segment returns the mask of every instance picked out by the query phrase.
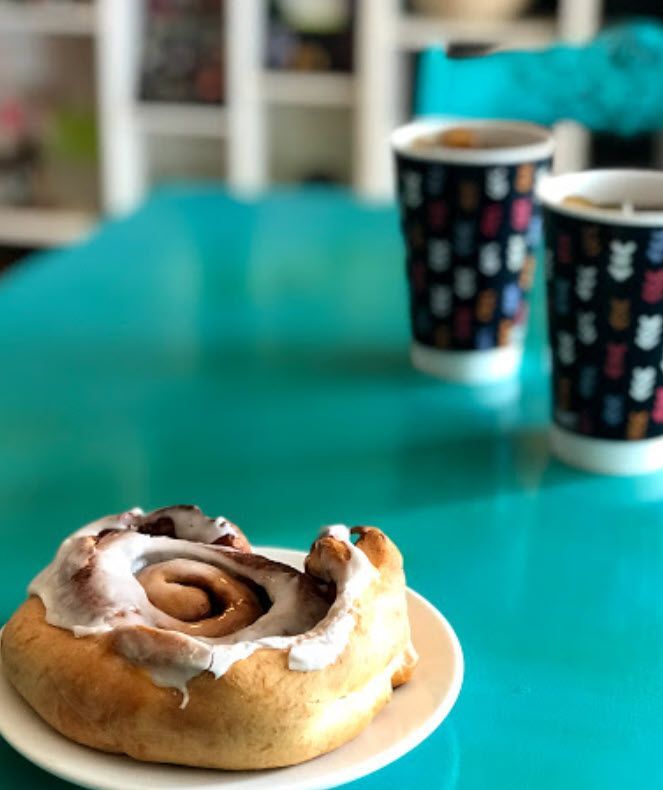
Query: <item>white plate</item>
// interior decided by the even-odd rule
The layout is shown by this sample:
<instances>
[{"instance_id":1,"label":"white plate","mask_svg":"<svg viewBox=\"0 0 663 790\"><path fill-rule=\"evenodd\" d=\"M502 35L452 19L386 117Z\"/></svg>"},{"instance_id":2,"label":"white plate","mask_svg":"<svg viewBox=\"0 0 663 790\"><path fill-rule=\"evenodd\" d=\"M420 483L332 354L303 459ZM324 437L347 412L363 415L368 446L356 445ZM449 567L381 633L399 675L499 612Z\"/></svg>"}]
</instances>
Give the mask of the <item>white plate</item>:
<instances>
[{"instance_id":1,"label":"white plate","mask_svg":"<svg viewBox=\"0 0 663 790\"><path fill-rule=\"evenodd\" d=\"M457 637L447 620L428 602L415 592L408 590L408 603L414 643L420 655L420 662L411 681L396 691L393 698L367 729L351 742L326 755L294 767L256 772L225 772L139 762L127 757L105 754L69 741L41 720L13 689L0 670L0 732L13 747L34 763L60 777L88 788L103 790L164 790L169 788L205 790L315 790L333 787L358 779L392 762L414 748L437 728L453 707L461 688L463 677L463 656ZM259 547L256 551L293 566L302 567L305 554L298 551Z\"/></svg>"}]
</instances>

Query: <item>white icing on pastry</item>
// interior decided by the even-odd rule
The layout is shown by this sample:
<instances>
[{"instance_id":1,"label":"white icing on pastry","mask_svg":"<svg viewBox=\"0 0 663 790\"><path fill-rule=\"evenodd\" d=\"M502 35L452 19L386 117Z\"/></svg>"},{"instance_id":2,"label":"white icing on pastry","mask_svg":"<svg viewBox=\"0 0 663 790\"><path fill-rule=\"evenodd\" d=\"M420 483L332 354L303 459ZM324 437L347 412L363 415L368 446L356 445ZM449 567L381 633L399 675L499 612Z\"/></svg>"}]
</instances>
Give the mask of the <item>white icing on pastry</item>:
<instances>
[{"instance_id":1,"label":"white icing on pastry","mask_svg":"<svg viewBox=\"0 0 663 790\"><path fill-rule=\"evenodd\" d=\"M77 536L84 535L95 535L105 529L125 528L165 517L171 521L177 538L209 544L213 543L223 537L228 536L235 537L239 534L237 528L229 521L223 517L209 518L196 507L185 505L181 505L158 509L147 514L139 507L135 507L121 514L106 516L83 527L73 534Z\"/></svg>"},{"instance_id":2,"label":"white icing on pastry","mask_svg":"<svg viewBox=\"0 0 663 790\"><path fill-rule=\"evenodd\" d=\"M367 556L350 541L350 530L346 526L337 524L321 529L320 537L329 536L346 544L350 549L350 562L336 569L330 568L330 573L337 585L337 593L336 598L323 622L324 626L318 634L300 642L292 647L289 654L289 669L304 671L320 669L332 663L339 657L348 641L354 625L353 606L364 590L377 573Z\"/></svg>"},{"instance_id":3,"label":"white icing on pastry","mask_svg":"<svg viewBox=\"0 0 663 790\"><path fill-rule=\"evenodd\" d=\"M198 511L183 507L158 510L145 516L138 508L118 516L107 516L77 531L61 545L53 562L36 577L28 590L42 599L47 623L72 631L77 637L115 632L115 647L131 661L148 669L155 685L179 688L186 704L186 683L206 669L219 678L234 664L262 648L288 650L288 667L294 671L314 671L333 664L346 647L355 623L353 611L357 599L378 573L364 553L351 542L349 530L340 524L323 529L321 535L343 542L349 550L349 561L330 562L324 573L336 584L336 599L329 609L320 596L301 592L303 575L282 565L224 547L204 544L236 531L225 519L209 519ZM251 625L225 637L209 638L187 635L176 630L177 620L153 606L135 575L145 566L179 557L214 566L235 576L246 577L264 589L273 605ZM175 525L176 538L149 535L125 528L137 519L142 523L156 516L167 515ZM164 632L174 647L165 654L161 647ZM99 540L95 536L104 530L113 531Z\"/></svg>"}]
</instances>

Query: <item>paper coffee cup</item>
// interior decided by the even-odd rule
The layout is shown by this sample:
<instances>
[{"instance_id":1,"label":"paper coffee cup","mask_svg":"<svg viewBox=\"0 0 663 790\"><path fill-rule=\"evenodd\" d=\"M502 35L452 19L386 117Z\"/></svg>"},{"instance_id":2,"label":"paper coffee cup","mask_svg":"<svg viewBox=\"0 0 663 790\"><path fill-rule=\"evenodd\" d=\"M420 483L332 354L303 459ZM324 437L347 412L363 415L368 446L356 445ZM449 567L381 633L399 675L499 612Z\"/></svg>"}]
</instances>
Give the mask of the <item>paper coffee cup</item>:
<instances>
[{"instance_id":1,"label":"paper coffee cup","mask_svg":"<svg viewBox=\"0 0 663 790\"><path fill-rule=\"evenodd\" d=\"M442 378L469 383L487 383L514 376L519 368L528 313L528 294L533 280L535 262L541 239L541 215L535 199L535 185L549 170L554 142L549 130L528 123L493 121L428 120L413 122L394 131L391 141L395 156L401 223L406 249L412 335L412 363L419 369ZM458 147L445 142L444 134L454 129L469 137L476 147ZM442 137L440 145L426 142Z\"/></svg>"},{"instance_id":2,"label":"paper coffee cup","mask_svg":"<svg viewBox=\"0 0 663 790\"><path fill-rule=\"evenodd\" d=\"M544 208L549 328L553 367L553 407L552 450L562 461L593 471L610 474L639 474L663 469L663 172L628 170L602 170L549 177L541 183L538 193Z\"/></svg>"}]
</instances>

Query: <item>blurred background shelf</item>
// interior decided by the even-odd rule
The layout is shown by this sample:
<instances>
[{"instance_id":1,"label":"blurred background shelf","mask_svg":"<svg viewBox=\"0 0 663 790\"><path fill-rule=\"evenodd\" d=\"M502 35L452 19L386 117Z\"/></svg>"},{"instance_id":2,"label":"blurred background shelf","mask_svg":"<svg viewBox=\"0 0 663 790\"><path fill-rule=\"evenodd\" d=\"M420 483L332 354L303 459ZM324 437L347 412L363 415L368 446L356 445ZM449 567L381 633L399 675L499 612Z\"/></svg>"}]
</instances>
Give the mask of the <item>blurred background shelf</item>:
<instances>
[{"instance_id":1,"label":"blurred background shelf","mask_svg":"<svg viewBox=\"0 0 663 790\"><path fill-rule=\"evenodd\" d=\"M16 0L0 0L0 30L4 33L27 33L45 35L84 36L92 36L96 34L97 28L96 8L94 2L77 2L65 0L42 0L38 2L20 2Z\"/></svg>"},{"instance_id":2,"label":"blurred background shelf","mask_svg":"<svg viewBox=\"0 0 663 790\"><path fill-rule=\"evenodd\" d=\"M225 107L167 102L155 102L143 101L138 103L136 111L143 130L155 135L168 136L180 136L198 138L222 138L227 132L227 112Z\"/></svg>"},{"instance_id":3,"label":"blurred background shelf","mask_svg":"<svg viewBox=\"0 0 663 790\"><path fill-rule=\"evenodd\" d=\"M78 240L89 232L98 218L93 213L57 208L41 208L0 206L0 246L33 247L46 247L62 245Z\"/></svg>"},{"instance_id":4,"label":"blurred background shelf","mask_svg":"<svg viewBox=\"0 0 663 790\"><path fill-rule=\"evenodd\" d=\"M490 43L500 47L540 47L556 40L580 42L590 39L602 26L604 13L610 13L610 0L505 0L505 7L525 6L522 16L513 18L491 0L329 0L305 4L285 0L0 0L0 76L6 85L16 80L16 93L27 106L36 101L41 117L52 106L59 111L58 125L69 149L80 148L83 136L88 159L69 169L60 144L47 139L39 154L58 157L52 167L73 193L28 197L25 203L92 206L89 214L52 209L8 210L2 214L0 245L8 238L41 244L74 238L96 212L121 213L137 207L156 183L179 178L215 178L238 192L256 193L275 183L338 182L350 186L364 199L385 200L393 196L392 161L386 142L392 129L411 116L414 74L419 51L432 44ZM571 124L558 125L558 170L581 168L590 162L598 147L584 130ZM492 15L470 10L477 3L492 3ZM457 8L459 18L430 11ZM71 177L78 166L79 182ZM38 124L48 130L54 123Z\"/></svg>"},{"instance_id":5,"label":"blurred background shelf","mask_svg":"<svg viewBox=\"0 0 663 790\"><path fill-rule=\"evenodd\" d=\"M273 70L264 73L262 79L262 89L264 100L270 103L291 105L320 106L352 106L355 99L355 81L352 75L333 73L288 72Z\"/></svg>"}]
</instances>

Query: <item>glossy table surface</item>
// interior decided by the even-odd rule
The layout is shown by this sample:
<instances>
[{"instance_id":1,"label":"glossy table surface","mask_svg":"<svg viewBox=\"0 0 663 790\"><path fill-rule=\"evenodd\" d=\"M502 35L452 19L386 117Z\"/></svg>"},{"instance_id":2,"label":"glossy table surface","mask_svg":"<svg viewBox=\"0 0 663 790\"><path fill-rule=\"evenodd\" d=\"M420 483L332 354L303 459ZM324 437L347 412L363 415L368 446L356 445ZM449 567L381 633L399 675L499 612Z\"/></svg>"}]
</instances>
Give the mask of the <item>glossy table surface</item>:
<instances>
[{"instance_id":1,"label":"glossy table surface","mask_svg":"<svg viewBox=\"0 0 663 790\"><path fill-rule=\"evenodd\" d=\"M473 390L428 379L409 368L402 248L394 209L362 207L340 192L287 192L253 203L239 203L213 190L164 191L133 217L104 226L93 239L73 249L35 257L0 278L0 494L2 545L0 621L4 622L23 598L27 584L68 532L102 513L188 501L238 522L254 542L305 548L323 522L374 523L388 531L403 549L410 584L445 612L460 637L466 657L466 683L452 715L427 742L398 762L354 785L362 790L381 787L536 788L661 787L663 767L658 754L663 732L663 476L616 480L576 472L551 459L547 448L548 384L539 286L519 391ZM0 743L2 787L64 787Z\"/></svg>"}]
</instances>

